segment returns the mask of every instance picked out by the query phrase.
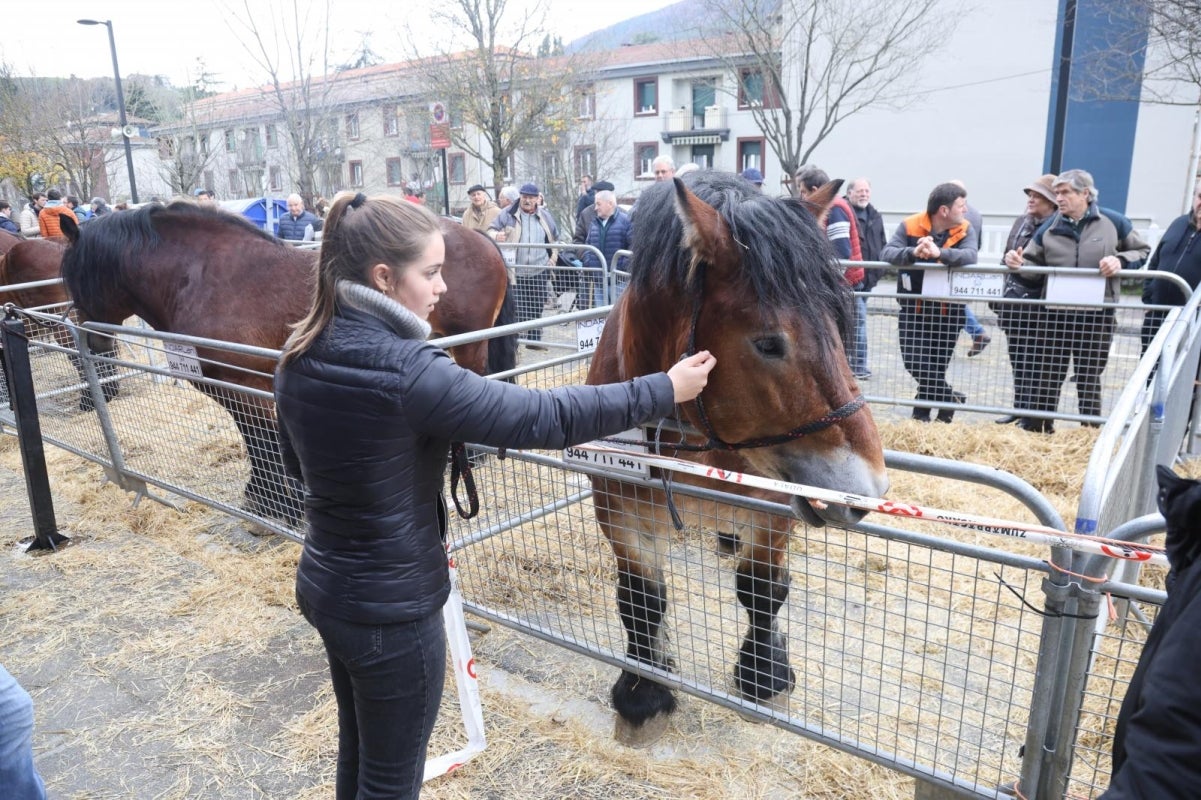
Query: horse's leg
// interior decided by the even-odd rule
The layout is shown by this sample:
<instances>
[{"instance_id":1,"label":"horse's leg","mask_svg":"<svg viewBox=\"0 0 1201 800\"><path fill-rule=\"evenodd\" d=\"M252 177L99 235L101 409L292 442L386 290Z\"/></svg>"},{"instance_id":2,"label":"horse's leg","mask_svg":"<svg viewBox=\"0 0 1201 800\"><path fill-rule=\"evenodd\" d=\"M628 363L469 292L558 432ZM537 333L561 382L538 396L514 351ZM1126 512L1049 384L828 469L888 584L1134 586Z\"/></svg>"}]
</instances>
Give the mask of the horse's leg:
<instances>
[{"instance_id":1,"label":"horse's leg","mask_svg":"<svg viewBox=\"0 0 1201 800\"><path fill-rule=\"evenodd\" d=\"M772 517L767 525L746 536L736 577L736 590L739 601L747 611L749 627L741 648L735 671L736 684L743 697L754 700L765 700L791 690L795 684L795 675L788 662L787 641L778 630L777 615L789 592L790 578L787 567L787 544L790 522Z\"/></svg>"},{"instance_id":2,"label":"horse's leg","mask_svg":"<svg viewBox=\"0 0 1201 800\"><path fill-rule=\"evenodd\" d=\"M487 340L454 346L449 349L449 353L457 364L480 375L485 375L487 370L488 352L488 345Z\"/></svg>"},{"instance_id":3,"label":"horse's leg","mask_svg":"<svg viewBox=\"0 0 1201 800\"><path fill-rule=\"evenodd\" d=\"M618 575L617 602L619 615L627 635L627 656L637 662L665 670L672 669L672 661L666 653L663 632L663 620L667 605L667 594L662 571L664 540L655 533L655 515L647 491L596 478L594 497L598 519L614 551ZM667 716L678 707L673 692L664 685L624 669L611 691L612 703L619 716L617 738L629 745L647 744L658 737L666 727Z\"/></svg>"},{"instance_id":4,"label":"horse's leg","mask_svg":"<svg viewBox=\"0 0 1201 800\"><path fill-rule=\"evenodd\" d=\"M115 378L117 371L116 365L98 360L93 362L104 400L111 401L119 394L119 384ZM86 333L84 337L85 347L93 355L114 359L117 355L117 345L114 337L102 334ZM95 411L94 399L89 388L81 356L73 354L68 356L84 385L81 390L78 407L81 412ZM59 343L74 349L74 341L68 329L63 327L56 337Z\"/></svg>"},{"instance_id":5,"label":"horse's leg","mask_svg":"<svg viewBox=\"0 0 1201 800\"><path fill-rule=\"evenodd\" d=\"M281 519L293 528L299 528L303 519L303 493L300 485L284 473L275 419L269 408L252 398L244 396L234 400L224 397L224 393L218 393L212 396L230 413L244 441L251 469L250 477L244 491L244 508L252 513L269 518Z\"/></svg>"}]
</instances>

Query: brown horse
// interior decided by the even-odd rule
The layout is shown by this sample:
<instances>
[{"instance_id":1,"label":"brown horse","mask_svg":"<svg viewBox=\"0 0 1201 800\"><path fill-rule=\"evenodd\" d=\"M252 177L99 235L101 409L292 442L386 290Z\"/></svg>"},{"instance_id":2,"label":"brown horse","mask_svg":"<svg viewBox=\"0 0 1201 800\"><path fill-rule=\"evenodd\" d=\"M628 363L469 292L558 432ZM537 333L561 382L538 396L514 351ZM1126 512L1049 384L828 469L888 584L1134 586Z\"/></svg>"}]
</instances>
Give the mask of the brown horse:
<instances>
[{"instance_id":1,"label":"brown horse","mask_svg":"<svg viewBox=\"0 0 1201 800\"><path fill-rule=\"evenodd\" d=\"M0 287L60 278L61 261L66 241L58 238L24 240L12 236L13 242L0 241ZM0 304L10 303L23 308L30 308L67 303L68 299L65 288L60 283L11 291L0 291Z\"/></svg>"},{"instance_id":2,"label":"brown horse","mask_svg":"<svg viewBox=\"0 0 1201 800\"><path fill-rule=\"evenodd\" d=\"M812 211L793 199L770 199L741 178L717 173L697 173L648 188L639 200L631 282L611 312L590 369L588 383L605 383L668 369L681 355L708 348L718 362L701 397L680 409L683 419L699 432L673 454L716 467L871 496L881 496L888 485L879 435L849 368L842 344L853 322L852 298ZM666 671L672 667L663 629L667 600L662 563L669 540L667 503L663 492L599 477L593 479L595 514L617 558L619 615L627 632L627 656L631 661ZM795 679L776 617L789 592L786 541L797 519L739 509L730 541L740 542L735 591L750 620L734 673L738 691L749 700L764 700L792 689ZM676 700L668 687L625 669L612 689L612 702L619 715L617 736L630 744L646 743L662 732ZM838 506L816 508L803 499L738 486L739 494L790 504L794 513L810 525L854 523L863 513ZM705 513L705 504L676 494L674 501L685 514ZM730 484L679 475L674 480L731 492ZM834 182L817 200L822 210L839 186Z\"/></svg>"},{"instance_id":3,"label":"brown horse","mask_svg":"<svg viewBox=\"0 0 1201 800\"><path fill-rule=\"evenodd\" d=\"M63 231L71 242L62 259L62 275L82 319L118 324L135 313L159 331L278 349L283 346L292 325L306 313L311 301L317 252L287 245L231 214L185 202L102 216L80 227L66 220ZM446 246L444 277L449 289L430 320L436 335L455 335L510 322L514 318L503 257L488 238L451 222L442 223ZM272 402L247 395L236 396L198 381L194 385L222 405L233 418L245 442L252 472L244 495L247 510L298 524L301 514L300 488L285 478L281 468ZM274 360L197 347L204 377L271 392ZM460 364L481 373L510 369L516 365L516 336L450 350Z\"/></svg>"}]
</instances>

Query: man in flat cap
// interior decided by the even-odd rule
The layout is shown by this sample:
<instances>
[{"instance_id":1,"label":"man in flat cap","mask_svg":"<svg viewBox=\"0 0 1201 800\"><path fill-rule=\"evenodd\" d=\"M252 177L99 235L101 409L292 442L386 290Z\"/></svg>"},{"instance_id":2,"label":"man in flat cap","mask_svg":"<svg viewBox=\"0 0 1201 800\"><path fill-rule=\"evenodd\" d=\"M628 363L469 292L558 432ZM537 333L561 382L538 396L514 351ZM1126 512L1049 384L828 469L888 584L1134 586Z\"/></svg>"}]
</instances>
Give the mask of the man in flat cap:
<instances>
[{"instance_id":1,"label":"man in flat cap","mask_svg":"<svg viewBox=\"0 0 1201 800\"><path fill-rule=\"evenodd\" d=\"M464 213L462 219L463 226L474 230L487 231L491 224L500 213L500 209L490 198L484 186L476 184L468 188L468 195L471 204Z\"/></svg>"},{"instance_id":2,"label":"man in flat cap","mask_svg":"<svg viewBox=\"0 0 1201 800\"><path fill-rule=\"evenodd\" d=\"M555 265L559 251L553 245L559 237L557 227L551 213L537 203L541 191L535 183L528 182L519 187L519 201L498 214L489 227L488 233L499 243L509 242L527 245L550 245L544 248L524 247L516 249L512 263L515 271L515 292L518 322L540 318L547 297L548 269ZM526 338L533 343L542 340L542 329L534 329L526 332ZM546 349L541 344L527 344L532 349Z\"/></svg>"}]
</instances>

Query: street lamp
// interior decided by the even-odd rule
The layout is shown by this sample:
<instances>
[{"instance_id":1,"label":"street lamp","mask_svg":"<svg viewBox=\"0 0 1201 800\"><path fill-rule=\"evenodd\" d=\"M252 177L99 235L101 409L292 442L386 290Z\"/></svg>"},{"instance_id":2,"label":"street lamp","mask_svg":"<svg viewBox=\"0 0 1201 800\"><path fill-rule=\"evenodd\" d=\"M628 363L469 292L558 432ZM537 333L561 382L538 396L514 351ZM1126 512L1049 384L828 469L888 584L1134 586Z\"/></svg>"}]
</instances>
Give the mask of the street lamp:
<instances>
[{"instance_id":1,"label":"street lamp","mask_svg":"<svg viewBox=\"0 0 1201 800\"><path fill-rule=\"evenodd\" d=\"M130 140L127 131L126 111L121 78L119 70L112 24L110 20L77 19L77 23L83 25L103 25L107 27L113 66L119 116L119 124L123 141L132 203L138 203L138 196Z\"/></svg>"}]
</instances>

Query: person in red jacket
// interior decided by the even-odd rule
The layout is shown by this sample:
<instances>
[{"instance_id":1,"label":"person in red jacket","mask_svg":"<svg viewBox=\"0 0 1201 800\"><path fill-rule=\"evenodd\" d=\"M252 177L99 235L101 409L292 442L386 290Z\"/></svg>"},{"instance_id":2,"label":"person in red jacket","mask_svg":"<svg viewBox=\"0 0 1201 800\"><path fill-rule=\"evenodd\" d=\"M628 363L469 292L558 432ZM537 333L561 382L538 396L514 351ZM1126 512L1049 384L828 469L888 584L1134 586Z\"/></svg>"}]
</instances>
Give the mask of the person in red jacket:
<instances>
[{"instance_id":1,"label":"person in red jacket","mask_svg":"<svg viewBox=\"0 0 1201 800\"><path fill-rule=\"evenodd\" d=\"M847 200L840 195L830 205L824 223L827 237L839 260L857 262L863 261L857 217ZM866 271L862 266L854 265L844 270L844 278L856 293L855 302L856 313L855 340L845 343L847 356L854 375L859 381L872 377L866 362L866 299L860 294L866 290ZM795 178L799 195L804 199L830 181L828 174L816 166L804 166L797 171ZM857 341L862 335L864 342Z\"/></svg>"}]
</instances>

